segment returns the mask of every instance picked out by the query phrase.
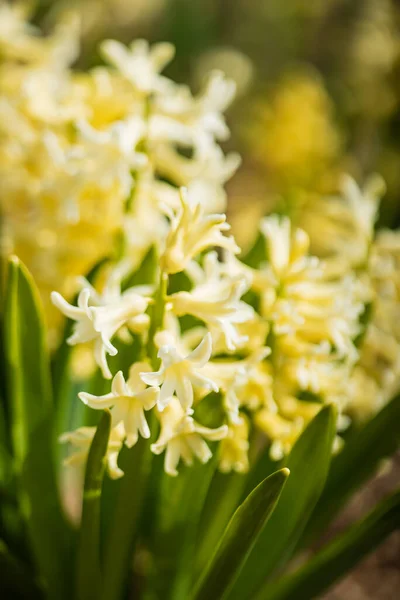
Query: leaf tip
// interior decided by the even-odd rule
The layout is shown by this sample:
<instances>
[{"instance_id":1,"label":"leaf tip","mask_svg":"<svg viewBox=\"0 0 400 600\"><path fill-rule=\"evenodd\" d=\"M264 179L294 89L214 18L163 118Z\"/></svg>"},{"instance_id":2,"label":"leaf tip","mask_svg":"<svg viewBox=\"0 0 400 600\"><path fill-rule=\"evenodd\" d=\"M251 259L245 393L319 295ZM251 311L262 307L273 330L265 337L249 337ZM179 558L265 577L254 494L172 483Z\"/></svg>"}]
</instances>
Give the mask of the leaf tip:
<instances>
[{"instance_id":1,"label":"leaf tip","mask_svg":"<svg viewBox=\"0 0 400 600\"><path fill-rule=\"evenodd\" d=\"M9 259L9 263L16 266L20 265L20 259L15 255L10 255L8 261Z\"/></svg>"}]
</instances>

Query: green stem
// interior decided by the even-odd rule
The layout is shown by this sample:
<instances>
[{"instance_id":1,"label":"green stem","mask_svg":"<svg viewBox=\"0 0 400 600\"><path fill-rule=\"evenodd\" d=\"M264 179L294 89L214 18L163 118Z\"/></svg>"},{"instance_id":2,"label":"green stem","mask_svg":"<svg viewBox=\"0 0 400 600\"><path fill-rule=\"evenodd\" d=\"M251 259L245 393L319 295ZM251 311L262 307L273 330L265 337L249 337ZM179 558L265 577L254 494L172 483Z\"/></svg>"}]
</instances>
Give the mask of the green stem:
<instances>
[{"instance_id":1,"label":"green stem","mask_svg":"<svg viewBox=\"0 0 400 600\"><path fill-rule=\"evenodd\" d=\"M101 493L106 461L106 456L111 427L111 415L110 411L104 411L101 418L92 442L89 452L87 463L83 497L82 518L78 545L77 558L76 587L76 600L97 600L101 586L100 549L100 509Z\"/></svg>"},{"instance_id":2,"label":"green stem","mask_svg":"<svg viewBox=\"0 0 400 600\"><path fill-rule=\"evenodd\" d=\"M160 281L154 300L151 313L151 320L148 337L147 346L147 355L150 359L153 368L156 370L159 365L159 360L157 356L157 348L154 339L156 334L163 326L165 311L165 305L168 283L168 277L162 270L160 273Z\"/></svg>"}]
</instances>

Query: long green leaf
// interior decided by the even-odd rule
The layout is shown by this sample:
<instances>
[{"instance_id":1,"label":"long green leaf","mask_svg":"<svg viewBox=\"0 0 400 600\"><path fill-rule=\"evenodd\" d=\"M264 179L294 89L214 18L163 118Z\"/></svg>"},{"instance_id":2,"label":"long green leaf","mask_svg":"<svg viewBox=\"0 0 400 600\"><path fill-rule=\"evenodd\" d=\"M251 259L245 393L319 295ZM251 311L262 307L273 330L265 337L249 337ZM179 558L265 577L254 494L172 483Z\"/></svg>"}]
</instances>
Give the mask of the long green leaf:
<instances>
[{"instance_id":1,"label":"long green leaf","mask_svg":"<svg viewBox=\"0 0 400 600\"><path fill-rule=\"evenodd\" d=\"M196 574L200 574L208 563L210 555L213 553L227 525L240 503L246 481L246 477L242 474L236 473L231 473L227 474L216 471L210 485L201 518L199 530L199 537L196 550Z\"/></svg>"},{"instance_id":2,"label":"long green leaf","mask_svg":"<svg viewBox=\"0 0 400 600\"><path fill-rule=\"evenodd\" d=\"M360 430L354 432L346 442L341 452L333 459L325 488L318 502L302 541L303 545L315 537L319 532L323 531L349 499L353 493L375 473L383 459L392 455L400 445L400 396L397 396Z\"/></svg>"},{"instance_id":3,"label":"long green leaf","mask_svg":"<svg viewBox=\"0 0 400 600\"><path fill-rule=\"evenodd\" d=\"M61 509L57 486L53 453L55 445L53 428L54 424L49 362L45 341L45 331L38 292L29 273L17 258L10 258L5 303L5 343L7 390L10 407L11 433L20 503L27 525L30 543L37 566L48 587L49 598L68 598L70 578L68 571L71 536Z\"/></svg>"},{"instance_id":4,"label":"long green leaf","mask_svg":"<svg viewBox=\"0 0 400 600\"><path fill-rule=\"evenodd\" d=\"M114 482L115 488L116 500L104 546L104 574L100 600L118 600L122 598L129 574L129 569L139 529L139 520L142 509L151 463L151 455L148 440L140 438L134 448L130 449L124 447L120 455L119 464L125 474L120 481Z\"/></svg>"},{"instance_id":5,"label":"long green leaf","mask_svg":"<svg viewBox=\"0 0 400 600\"><path fill-rule=\"evenodd\" d=\"M291 474L288 482L284 489L279 503L271 518L264 529L229 596L230 600L240 600L253 598L265 580L273 575L277 568L282 566L289 558L303 531L315 505L323 489L329 468L336 423L336 412L333 406L326 406L313 419L298 439L285 463Z\"/></svg>"},{"instance_id":6,"label":"long green leaf","mask_svg":"<svg viewBox=\"0 0 400 600\"><path fill-rule=\"evenodd\" d=\"M153 557L154 573L150 572L148 579L148 585L145 598L156 598L161 597L165 600L187 600L191 590L194 561L197 551L196 540L201 511L203 507L205 498L216 465L215 456L207 465L197 464L190 467L181 466L179 476L175 478L168 475L162 470L160 474L161 482L158 493L155 525L152 532L152 540L150 540L150 551ZM160 465L163 470L163 462Z\"/></svg>"},{"instance_id":7,"label":"long green leaf","mask_svg":"<svg viewBox=\"0 0 400 600\"><path fill-rule=\"evenodd\" d=\"M97 600L101 589L100 546L100 521L101 495L107 449L111 427L111 415L110 411L104 411L102 415L91 445L88 456L86 469L82 509L82 516L78 546L77 563L77 578L76 591L78 600Z\"/></svg>"},{"instance_id":8,"label":"long green leaf","mask_svg":"<svg viewBox=\"0 0 400 600\"><path fill-rule=\"evenodd\" d=\"M5 487L9 488L10 481L12 478L12 457L8 442L8 436L6 418L5 419L4 402L2 397L0 394L0 495L1 497L1 492Z\"/></svg>"},{"instance_id":9,"label":"long green leaf","mask_svg":"<svg viewBox=\"0 0 400 600\"><path fill-rule=\"evenodd\" d=\"M230 589L251 552L259 535L273 512L289 474L289 470L285 468L268 477L256 487L239 507L234 514L226 529L222 538L193 596L194 600L222 599Z\"/></svg>"},{"instance_id":10,"label":"long green leaf","mask_svg":"<svg viewBox=\"0 0 400 600\"><path fill-rule=\"evenodd\" d=\"M2 598L8 598L14 600L43 600L44 594L38 583L34 578L31 572L29 572L24 564L20 562L18 558L13 555L1 539L0 542L0 594Z\"/></svg>"},{"instance_id":11,"label":"long green leaf","mask_svg":"<svg viewBox=\"0 0 400 600\"><path fill-rule=\"evenodd\" d=\"M334 583L340 579L396 529L400 529L400 490L393 495L383 501L363 520L352 527L337 538L296 572L285 577L273 587L266 586L257 597L257 600L297 600L301 598L313 599L318 597Z\"/></svg>"}]
</instances>

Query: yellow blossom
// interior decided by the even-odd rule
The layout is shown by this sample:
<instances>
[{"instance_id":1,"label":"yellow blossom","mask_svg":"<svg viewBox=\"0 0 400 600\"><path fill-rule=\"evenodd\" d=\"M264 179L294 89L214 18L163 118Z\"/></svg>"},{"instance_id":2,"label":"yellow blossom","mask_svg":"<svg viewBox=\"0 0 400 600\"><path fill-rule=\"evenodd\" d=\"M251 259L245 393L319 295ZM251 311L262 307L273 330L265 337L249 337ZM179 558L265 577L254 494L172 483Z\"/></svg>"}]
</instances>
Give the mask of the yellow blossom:
<instances>
[{"instance_id":1,"label":"yellow blossom","mask_svg":"<svg viewBox=\"0 0 400 600\"><path fill-rule=\"evenodd\" d=\"M194 396L193 387L206 388L212 391L218 392L218 386L209 378L204 375L202 371L210 358L212 350L212 346L211 335L208 333L203 339L198 346L185 357L181 356L175 347L169 344L161 346L158 352L158 357L161 358L162 365L159 371L140 374L143 382L151 386L160 386L160 394L158 402L159 409L163 411L170 402L175 392L183 408L188 414L192 412L191 408L193 404Z\"/></svg>"},{"instance_id":2,"label":"yellow blossom","mask_svg":"<svg viewBox=\"0 0 400 600\"><path fill-rule=\"evenodd\" d=\"M60 436L60 442L71 444L74 450L72 454L64 461L65 465L77 467L85 465L93 438L96 431L96 427L81 427L74 431L65 433ZM108 474L113 479L117 479L125 475L118 465L118 456L122 446L125 436L125 432L122 422L111 430L107 449L106 460Z\"/></svg>"},{"instance_id":3,"label":"yellow blossom","mask_svg":"<svg viewBox=\"0 0 400 600\"><path fill-rule=\"evenodd\" d=\"M228 428L228 432L226 437L222 439L220 446L219 463L219 468L221 472L226 473L233 470L239 473L246 473L249 468L248 454L249 444L248 438L249 432L249 426L245 417L241 416L239 423L231 423Z\"/></svg>"},{"instance_id":4,"label":"yellow blossom","mask_svg":"<svg viewBox=\"0 0 400 600\"><path fill-rule=\"evenodd\" d=\"M211 451L203 438L212 441L216 441L220 440L226 436L228 430L226 425L213 429L208 428L200 425L194 421L192 417L186 414L177 398L172 396L167 407L160 413L161 431L158 440L151 447L152 452L156 454L161 454L165 449L165 471L170 475L175 476L178 474L177 467L181 458L185 464L190 466L193 462L193 455L203 463L208 462L212 455Z\"/></svg>"},{"instance_id":5,"label":"yellow blossom","mask_svg":"<svg viewBox=\"0 0 400 600\"><path fill-rule=\"evenodd\" d=\"M126 436L125 444L130 448L137 443L139 432L143 438L150 438L150 430L143 412L148 411L155 406L158 398L159 390L157 387L147 388L140 378L139 373L151 370L146 363L136 363L131 366L129 373L129 379L125 381L121 370L113 377L111 392L101 396L97 396L84 392L79 392L79 397L84 403L94 409L101 410L107 408L111 409L112 419L113 424L117 425L121 422L123 423Z\"/></svg>"},{"instance_id":6,"label":"yellow blossom","mask_svg":"<svg viewBox=\"0 0 400 600\"><path fill-rule=\"evenodd\" d=\"M196 276L198 283L190 292L178 292L168 297L172 310L178 316L190 314L203 321L207 326L213 337L214 342L218 344L219 338L223 337L223 345L231 352L243 345L248 338L239 334L236 324L245 323L254 318L254 312L252 308L240 299L249 286L244 276L231 277L223 272L223 266L218 260L216 252L210 252L204 259L204 272L199 276L200 269L196 269ZM192 265L192 275L194 265Z\"/></svg>"},{"instance_id":7,"label":"yellow blossom","mask_svg":"<svg viewBox=\"0 0 400 600\"><path fill-rule=\"evenodd\" d=\"M57 292L52 292L51 298L56 307L69 318L75 321L73 332L66 342L72 345L89 342L93 342L95 360L102 371L104 377L110 379L112 375L107 364L106 353L114 356L118 352L111 342L115 334L128 326L134 329L143 329L143 324L147 325L148 317L144 314L149 300L131 290L120 293L119 286L113 286L112 291L106 290L103 297L98 296L91 286L83 288L79 294L76 306L71 305Z\"/></svg>"},{"instance_id":8,"label":"yellow blossom","mask_svg":"<svg viewBox=\"0 0 400 600\"><path fill-rule=\"evenodd\" d=\"M166 240L166 248L162 258L162 267L166 273L172 274L184 270L191 259L203 251L214 246L224 247L233 252L240 252L233 239L234 238L224 236L223 232L229 230L225 215L205 215L200 203L194 200L182 189L181 194L181 207L176 215L171 215L171 227Z\"/></svg>"}]
</instances>

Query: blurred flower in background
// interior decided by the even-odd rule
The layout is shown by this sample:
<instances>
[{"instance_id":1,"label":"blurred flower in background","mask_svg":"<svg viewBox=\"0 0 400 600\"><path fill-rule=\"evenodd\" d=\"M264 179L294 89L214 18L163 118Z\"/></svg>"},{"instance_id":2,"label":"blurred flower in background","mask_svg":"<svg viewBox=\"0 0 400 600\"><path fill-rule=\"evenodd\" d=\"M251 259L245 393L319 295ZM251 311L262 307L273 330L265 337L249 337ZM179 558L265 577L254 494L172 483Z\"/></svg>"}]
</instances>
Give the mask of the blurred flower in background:
<instances>
[{"instance_id":1,"label":"blurred flower in background","mask_svg":"<svg viewBox=\"0 0 400 600\"><path fill-rule=\"evenodd\" d=\"M56 340L60 317L49 303L50 291L58 288L69 301L76 291L76 276L89 271L123 237L139 264L153 239L165 232L159 202L175 210L179 204L175 186L188 185L190 194L223 211L227 200L223 187L238 166L238 156L229 150L239 148L244 166L228 184L228 216L238 243L246 251L256 239L260 218L274 211L286 215L309 235L310 252L327 261L332 277L350 270L366 269L366 296L381 298L386 307L375 311L376 337L371 346L367 335L359 364L368 367L382 359L370 353L384 333L397 336L384 321L396 301L397 234L381 233L374 242L374 224L378 221L395 229L400 218L398 196L400 192L398 114L400 92L396 76L399 67L398 6L389 0L261 2L250 0L149 0L66 3L64 2L2 3L0 25L0 104L1 206L4 222L1 241L4 252L16 252L29 266L39 284ZM187 87L178 88L174 106L160 103L148 124L143 90L168 84L158 73L166 64L166 74L189 82L198 96L198 115L189 110ZM387 192L379 214L376 198L381 195L381 185L375 177L360 191L351 179L342 180L340 174L347 171L361 181L371 172L380 171L387 183ZM153 53L141 41L131 46L131 53L118 43L108 42L99 49L99 40L110 36L126 42L147 37L152 43L167 40L176 46L176 58L171 66L172 47L161 43ZM196 119L215 133L227 155L201 137ZM233 86L238 93L227 114L233 137L229 140L226 127L212 112L225 110L233 96ZM354 374L354 390L367 388L361 365ZM134 180L136 197L126 216L126 198ZM379 281L382 267L393 283L391 288ZM133 221L141 225L134 236L128 236ZM136 148L133 162L126 161L128 148ZM154 71L154 80L148 79L148 64ZM385 358L395 372L393 355ZM234 85L215 70L222 69Z\"/></svg>"}]
</instances>

